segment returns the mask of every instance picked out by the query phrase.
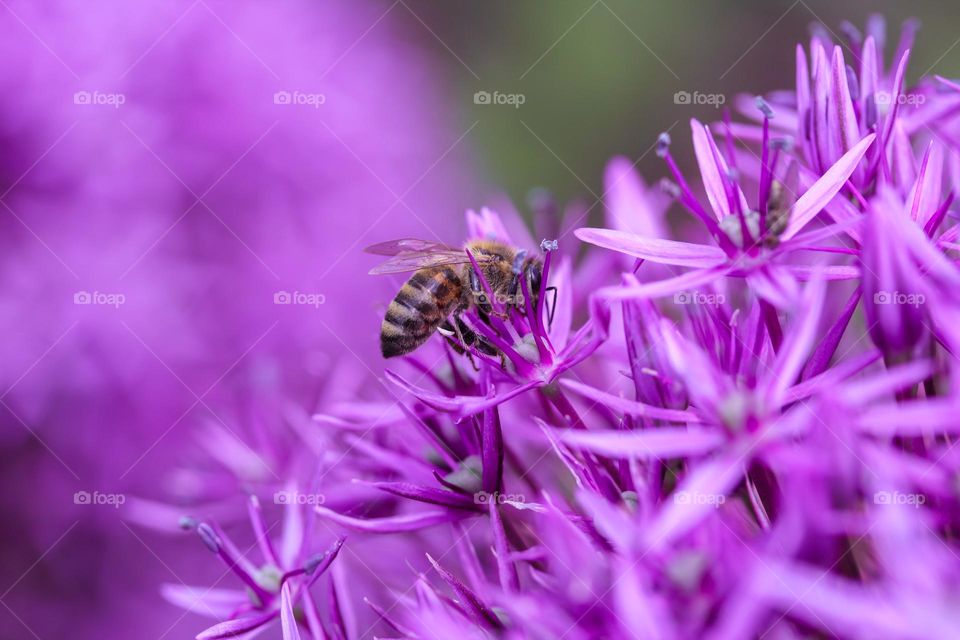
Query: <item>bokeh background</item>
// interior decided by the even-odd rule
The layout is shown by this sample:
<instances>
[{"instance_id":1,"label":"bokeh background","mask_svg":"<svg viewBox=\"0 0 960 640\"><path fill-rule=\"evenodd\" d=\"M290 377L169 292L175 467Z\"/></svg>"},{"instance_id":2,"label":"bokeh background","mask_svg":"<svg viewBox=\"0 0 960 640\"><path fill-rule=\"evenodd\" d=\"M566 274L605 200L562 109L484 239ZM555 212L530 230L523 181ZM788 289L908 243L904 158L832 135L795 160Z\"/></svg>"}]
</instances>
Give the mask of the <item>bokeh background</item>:
<instances>
[{"instance_id":1,"label":"bokeh background","mask_svg":"<svg viewBox=\"0 0 960 640\"><path fill-rule=\"evenodd\" d=\"M158 597L161 581L215 584L224 573L195 539L176 535L170 515L181 505L226 500L244 488L221 482L205 464L242 434L245 474L270 480L287 459L270 445L285 408L348 400L382 369L375 349L379 315L397 283L367 278L363 245L404 235L458 242L465 208L513 203L528 217L530 189L540 187L600 218L604 164L615 155L628 156L650 183L664 174L652 148L658 132L671 130L679 157L687 157L688 119L717 120L722 112L710 104L677 104L676 92L721 95L732 109L736 95L793 87L795 42L806 41L813 22L840 34L844 20L861 28L870 12L888 19L888 60L903 19L922 21L909 75L960 75L960 38L950 3L834 0L629 2L624 0L441 2L423 0L92 2L4 0L0 2L0 258L0 324L4 332L0 385L0 568L0 638L190 638L210 623L184 613ZM484 104L477 92L506 96L509 104ZM283 294L303 294L304 304L284 304ZM94 504L97 494L116 504Z\"/></svg>"},{"instance_id":2,"label":"bokeh background","mask_svg":"<svg viewBox=\"0 0 960 640\"><path fill-rule=\"evenodd\" d=\"M654 144L657 134L676 125L674 140L680 150L689 148L687 122L692 116L707 122L720 117L711 105L675 105L674 94L679 91L724 94L729 107L738 93L760 93L794 86L795 43L808 41L812 24L824 24L841 40L845 20L862 31L869 14L885 15L888 26L888 58L892 55L902 21L916 17L922 26L912 56L908 81L926 73L957 74L960 53L959 35L945 5L935 2L781 0L634 2L621 0L514 3L498 0L477 5L469 2L408 2L442 41L428 36L425 42L444 66L444 84L453 94L464 118L479 122L472 136L486 188L501 188L520 201L532 185L544 185L564 198L594 198L602 194L602 168L612 155L622 154L636 160ZM481 90L522 93L527 101L518 109L490 109L472 103L472 93ZM637 165L648 178L664 175L661 165L652 150Z\"/></svg>"}]
</instances>

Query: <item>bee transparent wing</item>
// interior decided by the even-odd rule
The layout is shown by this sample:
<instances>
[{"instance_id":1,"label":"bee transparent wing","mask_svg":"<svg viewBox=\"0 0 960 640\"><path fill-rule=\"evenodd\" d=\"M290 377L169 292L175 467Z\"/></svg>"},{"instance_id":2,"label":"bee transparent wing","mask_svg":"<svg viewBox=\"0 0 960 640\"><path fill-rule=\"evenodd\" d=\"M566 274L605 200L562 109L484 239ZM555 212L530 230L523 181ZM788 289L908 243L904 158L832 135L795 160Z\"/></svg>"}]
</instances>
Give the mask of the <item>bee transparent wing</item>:
<instances>
[{"instance_id":1,"label":"bee transparent wing","mask_svg":"<svg viewBox=\"0 0 960 640\"><path fill-rule=\"evenodd\" d=\"M405 238L380 243L369 246L364 249L365 252L377 255L390 256L396 256L405 253L457 252L461 251L459 249L442 243L411 238Z\"/></svg>"},{"instance_id":2,"label":"bee transparent wing","mask_svg":"<svg viewBox=\"0 0 960 640\"><path fill-rule=\"evenodd\" d=\"M470 259L463 250L442 243L412 239L402 239L377 244L366 248L366 252L378 255L392 256L388 260L369 271L372 275L407 272L444 265L469 263ZM491 256L474 256L479 263L489 260Z\"/></svg>"}]
</instances>

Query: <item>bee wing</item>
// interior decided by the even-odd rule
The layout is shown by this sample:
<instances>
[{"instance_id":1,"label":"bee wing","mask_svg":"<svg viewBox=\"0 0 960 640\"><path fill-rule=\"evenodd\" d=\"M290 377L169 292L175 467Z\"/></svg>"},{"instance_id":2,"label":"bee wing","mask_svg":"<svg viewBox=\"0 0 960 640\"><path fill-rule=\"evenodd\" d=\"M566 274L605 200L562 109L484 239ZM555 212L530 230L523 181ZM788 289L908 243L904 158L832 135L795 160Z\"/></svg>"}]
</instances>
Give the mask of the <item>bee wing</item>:
<instances>
[{"instance_id":1,"label":"bee wing","mask_svg":"<svg viewBox=\"0 0 960 640\"><path fill-rule=\"evenodd\" d=\"M395 256L406 253L429 253L452 252L459 252L460 250L456 248L442 243L411 238L405 238L380 243L369 246L364 249L365 252L377 255L391 256Z\"/></svg>"},{"instance_id":2,"label":"bee wing","mask_svg":"<svg viewBox=\"0 0 960 640\"><path fill-rule=\"evenodd\" d=\"M420 269L444 265L469 263L470 261L464 250L437 242L408 238L376 244L366 248L366 252L378 255L392 256L388 260L369 271L371 275L416 271ZM475 257L478 263L494 260L493 256L480 255Z\"/></svg>"},{"instance_id":3,"label":"bee wing","mask_svg":"<svg viewBox=\"0 0 960 640\"><path fill-rule=\"evenodd\" d=\"M428 253L412 252L401 254L393 257L368 271L372 275L415 271L424 268L446 265L470 263L470 259L463 251L433 252ZM486 256L479 256L478 262L486 261Z\"/></svg>"}]
</instances>

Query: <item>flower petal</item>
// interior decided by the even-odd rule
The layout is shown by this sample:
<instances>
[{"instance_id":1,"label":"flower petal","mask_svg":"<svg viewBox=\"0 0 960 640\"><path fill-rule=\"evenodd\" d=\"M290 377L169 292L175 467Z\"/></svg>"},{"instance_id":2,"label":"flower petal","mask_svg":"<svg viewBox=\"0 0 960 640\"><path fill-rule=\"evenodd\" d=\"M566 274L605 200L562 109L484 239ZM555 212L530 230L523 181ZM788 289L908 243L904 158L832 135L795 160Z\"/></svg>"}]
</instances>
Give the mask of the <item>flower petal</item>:
<instances>
[{"instance_id":1,"label":"flower petal","mask_svg":"<svg viewBox=\"0 0 960 640\"><path fill-rule=\"evenodd\" d=\"M687 532L695 526L709 513L715 510L723 501L728 492L740 481L744 472L744 460L738 447L695 468L680 484L646 531L646 539L651 548L657 550L666 548L673 540Z\"/></svg>"},{"instance_id":2,"label":"flower petal","mask_svg":"<svg viewBox=\"0 0 960 640\"><path fill-rule=\"evenodd\" d=\"M299 632L298 624L295 618L291 601L291 589L290 585L287 581L281 588L281 603L280 608L281 626L284 640L300 640L301 636Z\"/></svg>"},{"instance_id":3,"label":"flower petal","mask_svg":"<svg viewBox=\"0 0 960 640\"><path fill-rule=\"evenodd\" d=\"M819 179L798 199L791 214L791 218L787 228L780 238L788 240L795 235L827 205L842 188L854 171L865 153L875 139L876 134L870 134L854 146L851 150L846 153Z\"/></svg>"},{"instance_id":4,"label":"flower petal","mask_svg":"<svg viewBox=\"0 0 960 640\"><path fill-rule=\"evenodd\" d=\"M230 620L219 623L203 631L196 636L196 640L220 640L226 638L231 638L235 640L241 637L245 640L252 638L266 630L266 625L279 615L279 611L274 610L259 615Z\"/></svg>"},{"instance_id":5,"label":"flower petal","mask_svg":"<svg viewBox=\"0 0 960 640\"><path fill-rule=\"evenodd\" d=\"M220 589L179 584L163 584L161 588L161 595L169 602L186 610L217 619L227 618L242 605L249 603L249 597L245 592L231 589Z\"/></svg>"},{"instance_id":6,"label":"flower petal","mask_svg":"<svg viewBox=\"0 0 960 640\"><path fill-rule=\"evenodd\" d=\"M575 230L575 235L582 241L639 258L659 263L693 267L710 267L719 265L726 261L726 254L716 246L689 243L646 237L622 231L594 228L582 228Z\"/></svg>"},{"instance_id":7,"label":"flower petal","mask_svg":"<svg viewBox=\"0 0 960 640\"><path fill-rule=\"evenodd\" d=\"M345 515L322 506L316 506L315 509L318 514L331 520L347 528L357 531L375 533L394 533L418 530L457 520L464 517L464 513L445 511L431 511L378 518L363 519Z\"/></svg>"},{"instance_id":8,"label":"flower petal","mask_svg":"<svg viewBox=\"0 0 960 640\"><path fill-rule=\"evenodd\" d=\"M574 392L597 403L616 411L635 417L643 417L672 422L697 423L702 420L695 412L687 410L677 410L664 408L649 404L624 398L602 391L572 379L562 379L560 384Z\"/></svg>"},{"instance_id":9,"label":"flower petal","mask_svg":"<svg viewBox=\"0 0 960 640\"><path fill-rule=\"evenodd\" d=\"M691 271L675 277L655 282L645 283L627 287L623 286L606 287L599 290L596 295L613 300L646 299L671 295L700 288L721 278L728 274L732 270L726 266Z\"/></svg>"},{"instance_id":10,"label":"flower petal","mask_svg":"<svg viewBox=\"0 0 960 640\"><path fill-rule=\"evenodd\" d=\"M604 199L607 227L648 237L663 238L669 234L665 224L667 200L661 191L648 188L643 182L630 159L618 156L612 159L607 165L604 175Z\"/></svg>"},{"instance_id":11,"label":"flower petal","mask_svg":"<svg viewBox=\"0 0 960 640\"><path fill-rule=\"evenodd\" d=\"M725 441L725 436L721 432L702 429L695 430L678 427L656 427L658 428L639 431L620 431L616 430L596 431L566 431L561 436L561 440L570 445L614 458L664 459L702 455L713 450Z\"/></svg>"},{"instance_id":12,"label":"flower petal","mask_svg":"<svg viewBox=\"0 0 960 640\"><path fill-rule=\"evenodd\" d=\"M736 214L731 208L727 193L726 184L729 179L729 168L717 148L711 132L707 127L693 118L690 123L692 131L694 148L707 197L718 220ZM735 197L739 199L740 210L745 213L749 208L744 195L738 186L734 185Z\"/></svg>"}]
</instances>

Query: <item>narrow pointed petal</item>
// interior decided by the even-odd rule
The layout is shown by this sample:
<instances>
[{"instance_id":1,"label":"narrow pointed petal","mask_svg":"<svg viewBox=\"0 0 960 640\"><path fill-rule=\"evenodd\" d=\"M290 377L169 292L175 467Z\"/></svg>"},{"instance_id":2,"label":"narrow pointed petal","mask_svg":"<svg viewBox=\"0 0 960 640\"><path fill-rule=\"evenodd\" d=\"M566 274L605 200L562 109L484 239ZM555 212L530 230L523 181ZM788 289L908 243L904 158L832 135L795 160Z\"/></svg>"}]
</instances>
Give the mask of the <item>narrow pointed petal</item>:
<instances>
[{"instance_id":1,"label":"narrow pointed petal","mask_svg":"<svg viewBox=\"0 0 960 640\"><path fill-rule=\"evenodd\" d=\"M652 238L665 238L668 234L665 222L665 216L667 201L663 194L646 186L643 182L631 161L624 157L615 157L607 165L604 175L604 200L607 216L606 221L609 228Z\"/></svg>"},{"instance_id":2,"label":"narrow pointed petal","mask_svg":"<svg viewBox=\"0 0 960 640\"><path fill-rule=\"evenodd\" d=\"M246 638L252 638L251 632L257 634L266 630L266 625L279 615L279 611L272 611L254 616L225 621L208 628L196 636L196 640L219 640L229 638L236 639L242 636Z\"/></svg>"},{"instance_id":3,"label":"narrow pointed petal","mask_svg":"<svg viewBox=\"0 0 960 640\"><path fill-rule=\"evenodd\" d=\"M874 406L863 414L857 421L859 428L866 432L881 436L920 436L943 433L955 434L960 433L960 422L956 419L960 410L960 402L951 398L937 398L935 399L917 400L905 403L888 403Z\"/></svg>"},{"instance_id":4,"label":"narrow pointed petal","mask_svg":"<svg viewBox=\"0 0 960 640\"><path fill-rule=\"evenodd\" d=\"M188 611L219 619L227 618L241 606L249 602L249 596L243 591L228 589L222 589L176 584L164 584L161 588L161 594L167 601Z\"/></svg>"},{"instance_id":5,"label":"narrow pointed petal","mask_svg":"<svg viewBox=\"0 0 960 640\"><path fill-rule=\"evenodd\" d=\"M808 284L799 309L799 313L769 373L769 383L766 394L772 406L780 406L787 388L796 383L814 343L826 291L822 280L816 279Z\"/></svg>"},{"instance_id":6,"label":"narrow pointed petal","mask_svg":"<svg viewBox=\"0 0 960 640\"><path fill-rule=\"evenodd\" d=\"M288 582L281 587L281 596L280 615L283 640L300 640L301 636L299 632L298 624L294 615L291 599L291 588Z\"/></svg>"},{"instance_id":7,"label":"narrow pointed petal","mask_svg":"<svg viewBox=\"0 0 960 640\"><path fill-rule=\"evenodd\" d=\"M475 623L492 628L502 628L502 624L494 612L474 593L450 572L440 566L438 562L427 553L427 558L433 567L458 597L464 607Z\"/></svg>"},{"instance_id":8,"label":"narrow pointed petal","mask_svg":"<svg viewBox=\"0 0 960 640\"><path fill-rule=\"evenodd\" d=\"M681 275L656 282L640 284L629 287L604 287L597 292L598 296L614 300L647 299L673 295L682 292L687 292L695 290L722 278L730 271L730 267L717 267L709 269L702 269L688 272Z\"/></svg>"},{"instance_id":9,"label":"narrow pointed petal","mask_svg":"<svg viewBox=\"0 0 960 640\"><path fill-rule=\"evenodd\" d=\"M636 417L643 417L672 422L697 423L702 420L695 412L687 410L679 410L667 409L653 405L626 399L594 388L572 379L562 379L559 384L586 398L620 412Z\"/></svg>"},{"instance_id":10,"label":"narrow pointed petal","mask_svg":"<svg viewBox=\"0 0 960 640\"><path fill-rule=\"evenodd\" d=\"M619 458L664 459L702 455L713 450L725 441L725 437L721 432L702 429L692 430L676 427L659 427L655 429L627 432L610 430L606 431L568 431L561 434L561 439L569 445L611 457Z\"/></svg>"},{"instance_id":11,"label":"narrow pointed petal","mask_svg":"<svg viewBox=\"0 0 960 640\"><path fill-rule=\"evenodd\" d=\"M842 149L845 153L854 146L860 138L860 134L849 89L846 70L846 66L841 48L837 46L833 50L832 68L833 100L834 106L837 111L837 120L839 127L838 133Z\"/></svg>"},{"instance_id":12,"label":"narrow pointed petal","mask_svg":"<svg viewBox=\"0 0 960 640\"><path fill-rule=\"evenodd\" d=\"M659 263L693 267L710 267L719 265L726 261L726 254L720 249L714 246L688 243L640 236L626 232L605 229L584 228L575 230L575 235L582 241L639 258Z\"/></svg>"},{"instance_id":13,"label":"narrow pointed petal","mask_svg":"<svg viewBox=\"0 0 960 640\"><path fill-rule=\"evenodd\" d=\"M782 236L782 240L788 240L795 235L811 221L833 198L840 191L855 169L875 138L875 134L870 134L858 143L838 160L835 164L800 197L795 204L789 225Z\"/></svg>"},{"instance_id":14,"label":"narrow pointed petal","mask_svg":"<svg viewBox=\"0 0 960 640\"><path fill-rule=\"evenodd\" d=\"M690 122L693 135L693 143L705 190L712 208L718 220L736 214L731 209L724 181L728 180L729 168L717 149L712 134L707 127L698 121L694 119ZM735 197L738 198L741 211L746 212L749 208L745 197L739 187L735 186Z\"/></svg>"},{"instance_id":15,"label":"narrow pointed petal","mask_svg":"<svg viewBox=\"0 0 960 640\"><path fill-rule=\"evenodd\" d=\"M664 549L674 540L688 532L724 501L727 494L743 477L743 459L737 450L733 449L727 453L697 467L687 477L683 479L673 494L664 504L661 510L646 532L646 540L653 549Z\"/></svg>"},{"instance_id":16,"label":"narrow pointed petal","mask_svg":"<svg viewBox=\"0 0 960 640\"><path fill-rule=\"evenodd\" d=\"M428 487L402 482L375 482L370 485L394 495L412 500L435 505L475 511L477 507L470 499L463 495L447 490Z\"/></svg>"},{"instance_id":17,"label":"narrow pointed petal","mask_svg":"<svg viewBox=\"0 0 960 640\"><path fill-rule=\"evenodd\" d=\"M464 516L464 512L438 511L427 511L418 513L367 519L353 517L342 514L322 506L315 507L318 514L331 520L349 529L362 532L381 533L394 533L418 530L457 520Z\"/></svg>"}]
</instances>

